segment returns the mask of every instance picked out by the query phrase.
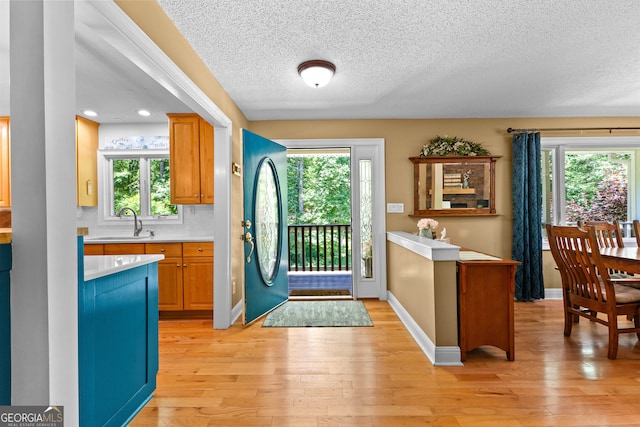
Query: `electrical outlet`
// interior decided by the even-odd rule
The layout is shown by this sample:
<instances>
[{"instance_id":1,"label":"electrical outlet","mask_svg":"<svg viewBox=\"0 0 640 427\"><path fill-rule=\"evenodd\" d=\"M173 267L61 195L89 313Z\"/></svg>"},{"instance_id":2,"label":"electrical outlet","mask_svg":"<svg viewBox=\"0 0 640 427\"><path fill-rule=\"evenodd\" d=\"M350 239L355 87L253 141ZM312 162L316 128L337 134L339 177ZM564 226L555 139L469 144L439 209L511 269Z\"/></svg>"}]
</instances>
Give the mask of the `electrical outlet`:
<instances>
[{"instance_id":1,"label":"electrical outlet","mask_svg":"<svg viewBox=\"0 0 640 427\"><path fill-rule=\"evenodd\" d=\"M236 293L236 280L234 279L232 279L232 294L235 295Z\"/></svg>"}]
</instances>

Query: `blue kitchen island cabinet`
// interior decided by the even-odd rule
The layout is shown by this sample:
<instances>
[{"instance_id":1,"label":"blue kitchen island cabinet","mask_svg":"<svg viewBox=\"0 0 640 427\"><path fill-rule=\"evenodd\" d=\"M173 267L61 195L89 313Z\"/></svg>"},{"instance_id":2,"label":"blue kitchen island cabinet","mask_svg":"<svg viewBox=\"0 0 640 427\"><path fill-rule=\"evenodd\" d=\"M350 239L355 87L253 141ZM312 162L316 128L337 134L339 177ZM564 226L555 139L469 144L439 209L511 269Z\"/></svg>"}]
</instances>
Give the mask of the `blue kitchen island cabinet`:
<instances>
[{"instance_id":1,"label":"blue kitchen island cabinet","mask_svg":"<svg viewBox=\"0 0 640 427\"><path fill-rule=\"evenodd\" d=\"M156 386L156 376L158 369L158 305L157 262L163 255L124 255L120 256L96 256L80 257L83 263L84 279L80 284L78 293L80 423L82 427L103 426L119 426L127 424L151 398Z\"/></svg>"},{"instance_id":2,"label":"blue kitchen island cabinet","mask_svg":"<svg viewBox=\"0 0 640 427\"><path fill-rule=\"evenodd\" d=\"M11 243L0 244L0 406L11 405L11 340L10 303L10 272L12 265L12 260Z\"/></svg>"}]
</instances>

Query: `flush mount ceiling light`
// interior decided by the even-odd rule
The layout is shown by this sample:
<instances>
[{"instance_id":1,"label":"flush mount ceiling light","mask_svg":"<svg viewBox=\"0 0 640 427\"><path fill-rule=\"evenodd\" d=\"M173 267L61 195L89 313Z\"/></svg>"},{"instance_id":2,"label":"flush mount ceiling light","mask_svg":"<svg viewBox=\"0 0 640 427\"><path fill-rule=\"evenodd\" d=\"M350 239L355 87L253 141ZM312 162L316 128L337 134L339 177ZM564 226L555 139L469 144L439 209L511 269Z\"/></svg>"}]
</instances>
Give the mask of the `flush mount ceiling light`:
<instances>
[{"instance_id":1,"label":"flush mount ceiling light","mask_svg":"<svg viewBox=\"0 0 640 427\"><path fill-rule=\"evenodd\" d=\"M329 83L336 70L335 65L330 62L322 60L312 60L301 63L298 67L298 72L307 85L315 88L319 88L324 86Z\"/></svg>"},{"instance_id":2,"label":"flush mount ceiling light","mask_svg":"<svg viewBox=\"0 0 640 427\"><path fill-rule=\"evenodd\" d=\"M136 112L141 116L145 116L146 117L150 116L151 113L147 110L141 109Z\"/></svg>"},{"instance_id":3,"label":"flush mount ceiling light","mask_svg":"<svg viewBox=\"0 0 640 427\"><path fill-rule=\"evenodd\" d=\"M89 110L84 110L83 113L88 116L95 117L98 115L95 111Z\"/></svg>"}]
</instances>

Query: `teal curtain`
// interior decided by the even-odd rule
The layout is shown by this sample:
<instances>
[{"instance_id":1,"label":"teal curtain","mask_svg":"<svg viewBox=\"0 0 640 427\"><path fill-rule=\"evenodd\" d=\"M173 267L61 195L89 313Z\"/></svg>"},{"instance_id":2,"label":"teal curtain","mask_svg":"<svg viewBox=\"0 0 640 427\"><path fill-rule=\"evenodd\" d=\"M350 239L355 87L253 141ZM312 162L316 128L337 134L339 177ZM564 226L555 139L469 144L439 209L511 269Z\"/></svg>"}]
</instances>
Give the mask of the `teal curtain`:
<instances>
[{"instance_id":1,"label":"teal curtain","mask_svg":"<svg viewBox=\"0 0 640 427\"><path fill-rule=\"evenodd\" d=\"M522 263L516 271L515 298L519 301L531 301L544 298L544 285L542 271L542 196L540 134L533 132L521 132L513 135L513 178L512 182L513 210L512 258Z\"/></svg>"}]
</instances>

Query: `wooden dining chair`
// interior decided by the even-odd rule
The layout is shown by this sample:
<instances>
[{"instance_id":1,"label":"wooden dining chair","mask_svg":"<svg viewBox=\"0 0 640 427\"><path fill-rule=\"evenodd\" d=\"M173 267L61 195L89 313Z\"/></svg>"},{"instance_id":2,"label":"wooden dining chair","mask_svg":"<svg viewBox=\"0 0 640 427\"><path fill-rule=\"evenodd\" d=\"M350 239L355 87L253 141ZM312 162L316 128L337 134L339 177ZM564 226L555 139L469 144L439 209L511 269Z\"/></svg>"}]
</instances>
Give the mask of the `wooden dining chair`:
<instances>
[{"instance_id":1,"label":"wooden dining chair","mask_svg":"<svg viewBox=\"0 0 640 427\"><path fill-rule=\"evenodd\" d=\"M612 223L605 221L578 221L578 226L584 228L590 226L594 228L599 247L624 247L624 243L619 222L615 219Z\"/></svg>"},{"instance_id":2,"label":"wooden dining chair","mask_svg":"<svg viewBox=\"0 0 640 427\"><path fill-rule=\"evenodd\" d=\"M636 219L634 219L632 223L632 226L638 247L640 248L640 221Z\"/></svg>"},{"instance_id":3,"label":"wooden dining chair","mask_svg":"<svg viewBox=\"0 0 640 427\"><path fill-rule=\"evenodd\" d=\"M615 220L611 223L604 221L578 221L578 226L586 229L591 226L594 229L599 248L624 248L624 243L619 222ZM617 279L633 277L634 275L626 272L613 269L608 269L609 274L612 278Z\"/></svg>"},{"instance_id":4,"label":"wooden dining chair","mask_svg":"<svg viewBox=\"0 0 640 427\"><path fill-rule=\"evenodd\" d=\"M608 359L617 359L619 333L635 333L640 340L640 290L623 283L640 283L640 278L612 279L604 265L598 250L590 250L598 247L595 229L589 226L587 230L578 227L554 226L546 225L548 239L552 254L560 272L563 288L564 312L564 335L570 337L575 318L584 317L608 327ZM626 316L633 319L634 327L619 327L618 316Z\"/></svg>"}]
</instances>

